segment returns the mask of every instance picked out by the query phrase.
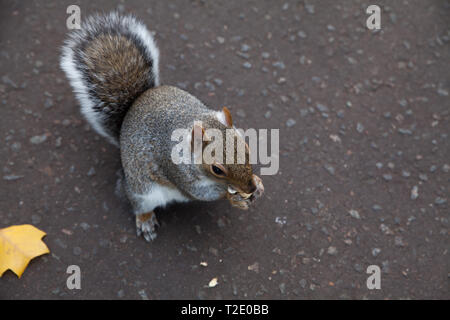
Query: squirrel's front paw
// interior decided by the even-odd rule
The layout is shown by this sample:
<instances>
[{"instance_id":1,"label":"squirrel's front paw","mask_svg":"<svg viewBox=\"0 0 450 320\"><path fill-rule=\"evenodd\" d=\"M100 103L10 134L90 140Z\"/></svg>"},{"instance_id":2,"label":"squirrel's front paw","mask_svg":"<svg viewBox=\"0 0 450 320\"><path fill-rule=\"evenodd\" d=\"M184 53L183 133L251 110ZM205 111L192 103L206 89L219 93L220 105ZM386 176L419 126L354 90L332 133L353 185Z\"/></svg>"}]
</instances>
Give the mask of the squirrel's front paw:
<instances>
[{"instance_id":1,"label":"squirrel's front paw","mask_svg":"<svg viewBox=\"0 0 450 320\"><path fill-rule=\"evenodd\" d=\"M252 195L252 200L254 200L261 197L262 196L264 192L264 187L261 178L253 174L253 180L255 184L256 188L256 190Z\"/></svg>"},{"instance_id":2,"label":"squirrel's front paw","mask_svg":"<svg viewBox=\"0 0 450 320\"><path fill-rule=\"evenodd\" d=\"M244 198L241 194L237 193L233 194L227 192L227 198L230 202L232 206L236 207L243 210L247 210L248 209L251 202L251 199L249 198Z\"/></svg>"},{"instance_id":3,"label":"squirrel's front paw","mask_svg":"<svg viewBox=\"0 0 450 320\"><path fill-rule=\"evenodd\" d=\"M152 210L152 212L138 215L136 215L136 224L137 236L139 236L143 235L146 241L150 242L155 239L157 235L156 230L156 226L160 227L155 214Z\"/></svg>"},{"instance_id":4,"label":"squirrel's front paw","mask_svg":"<svg viewBox=\"0 0 450 320\"><path fill-rule=\"evenodd\" d=\"M251 194L244 193L235 191L232 187L229 187L226 196L230 202L232 206L245 210L249 208L250 204L258 198L261 197L264 192L264 187L261 180L257 175L253 175L252 179L257 189Z\"/></svg>"}]
</instances>

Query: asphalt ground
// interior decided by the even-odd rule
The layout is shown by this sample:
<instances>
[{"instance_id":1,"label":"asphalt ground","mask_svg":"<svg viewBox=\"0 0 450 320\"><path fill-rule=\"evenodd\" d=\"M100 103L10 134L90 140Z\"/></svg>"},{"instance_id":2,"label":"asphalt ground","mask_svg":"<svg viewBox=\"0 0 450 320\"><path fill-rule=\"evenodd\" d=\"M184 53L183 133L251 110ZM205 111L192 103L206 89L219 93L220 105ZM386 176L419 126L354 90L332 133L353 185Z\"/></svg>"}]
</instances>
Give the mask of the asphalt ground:
<instances>
[{"instance_id":1,"label":"asphalt ground","mask_svg":"<svg viewBox=\"0 0 450 320\"><path fill-rule=\"evenodd\" d=\"M227 202L176 204L156 212L161 225L157 239L150 244L136 237L134 221L129 204L114 195L120 161L118 150L99 137L82 118L70 87L58 65L60 49L66 33L66 9L73 1L0 1L0 227L29 223L48 233L44 240L52 252L32 261L20 280L9 270L0 280L0 299L426 299L449 299L449 210L450 146L449 142L450 38L450 2L441 0L375 1L382 9L380 31L367 30L365 9L374 1L125 1L77 1L83 18L95 12L115 10L136 15L153 30L161 52L161 82L186 89L214 109L229 107L239 128L280 129L279 173L263 177L266 194L246 212L231 207ZM68 265L78 265L81 270L81 290L69 290L66 285ZM366 285L368 265L381 267L381 289L369 290ZM207 284L215 277L219 283L211 289Z\"/></svg>"}]
</instances>

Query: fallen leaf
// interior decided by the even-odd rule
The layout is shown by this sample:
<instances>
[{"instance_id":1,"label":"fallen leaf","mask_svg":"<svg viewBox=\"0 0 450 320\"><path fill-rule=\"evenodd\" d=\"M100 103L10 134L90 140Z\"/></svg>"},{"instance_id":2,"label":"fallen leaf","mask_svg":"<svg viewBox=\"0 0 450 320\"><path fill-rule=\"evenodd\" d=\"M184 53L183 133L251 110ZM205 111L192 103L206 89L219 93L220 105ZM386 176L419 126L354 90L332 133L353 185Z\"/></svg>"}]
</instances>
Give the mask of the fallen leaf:
<instances>
[{"instance_id":1,"label":"fallen leaf","mask_svg":"<svg viewBox=\"0 0 450 320\"><path fill-rule=\"evenodd\" d=\"M49 253L49 249L41 239L41 238L47 234L31 225L19 225L1 229L0 230L0 278L6 270L10 269L20 278L31 259L44 254Z\"/></svg>"}]
</instances>

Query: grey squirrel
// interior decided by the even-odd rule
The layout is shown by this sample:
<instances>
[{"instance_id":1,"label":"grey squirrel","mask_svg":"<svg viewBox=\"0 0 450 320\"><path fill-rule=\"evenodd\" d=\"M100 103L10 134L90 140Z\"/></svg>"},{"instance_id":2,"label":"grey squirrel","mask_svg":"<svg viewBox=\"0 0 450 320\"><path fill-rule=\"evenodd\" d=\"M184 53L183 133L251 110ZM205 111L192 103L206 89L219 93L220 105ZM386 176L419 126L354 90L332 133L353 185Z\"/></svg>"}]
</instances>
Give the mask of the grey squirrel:
<instances>
[{"instance_id":1,"label":"grey squirrel","mask_svg":"<svg viewBox=\"0 0 450 320\"><path fill-rule=\"evenodd\" d=\"M176 87L160 85L159 70L159 51L151 34L143 24L131 15L121 15L114 12L109 14L92 16L83 23L80 29L71 31L63 46L60 64L66 75L80 104L82 113L95 130L113 144L120 148L122 166L124 175L123 188L136 216L137 235L143 235L147 241L155 240L158 223L153 210L174 201L183 202L192 200L211 201L226 198L232 205L246 210L251 202L262 194L264 190L261 179L252 173L247 144L245 151L245 163L226 163L175 164L171 158L172 147L177 143L171 140L172 131L179 128L192 128L191 144L200 142L204 148L208 141L204 131L212 127L223 132L228 129L234 130L233 139L242 142L243 138L233 126L231 114L226 107L219 111L210 110L195 97ZM228 143L224 143L222 152L226 153ZM197 121L201 121L201 127L196 129Z\"/></svg>"}]
</instances>

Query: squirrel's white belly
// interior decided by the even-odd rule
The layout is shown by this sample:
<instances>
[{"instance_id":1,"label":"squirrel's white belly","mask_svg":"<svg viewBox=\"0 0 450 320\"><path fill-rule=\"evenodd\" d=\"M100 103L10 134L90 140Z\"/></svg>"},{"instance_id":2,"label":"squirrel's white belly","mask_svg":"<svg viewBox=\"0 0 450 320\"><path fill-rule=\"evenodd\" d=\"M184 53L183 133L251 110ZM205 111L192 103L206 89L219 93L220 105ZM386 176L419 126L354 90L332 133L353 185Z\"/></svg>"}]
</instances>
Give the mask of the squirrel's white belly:
<instances>
[{"instance_id":1,"label":"squirrel's white belly","mask_svg":"<svg viewBox=\"0 0 450 320\"><path fill-rule=\"evenodd\" d=\"M179 190L161 185L155 183L151 187L150 191L145 194L140 195L136 196L141 199L140 205L141 207L139 211L142 212L149 212L153 210L157 207L163 207L169 203L174 202L186 202L190 200L182 194Z\"/></svg>"}]
</instances>

